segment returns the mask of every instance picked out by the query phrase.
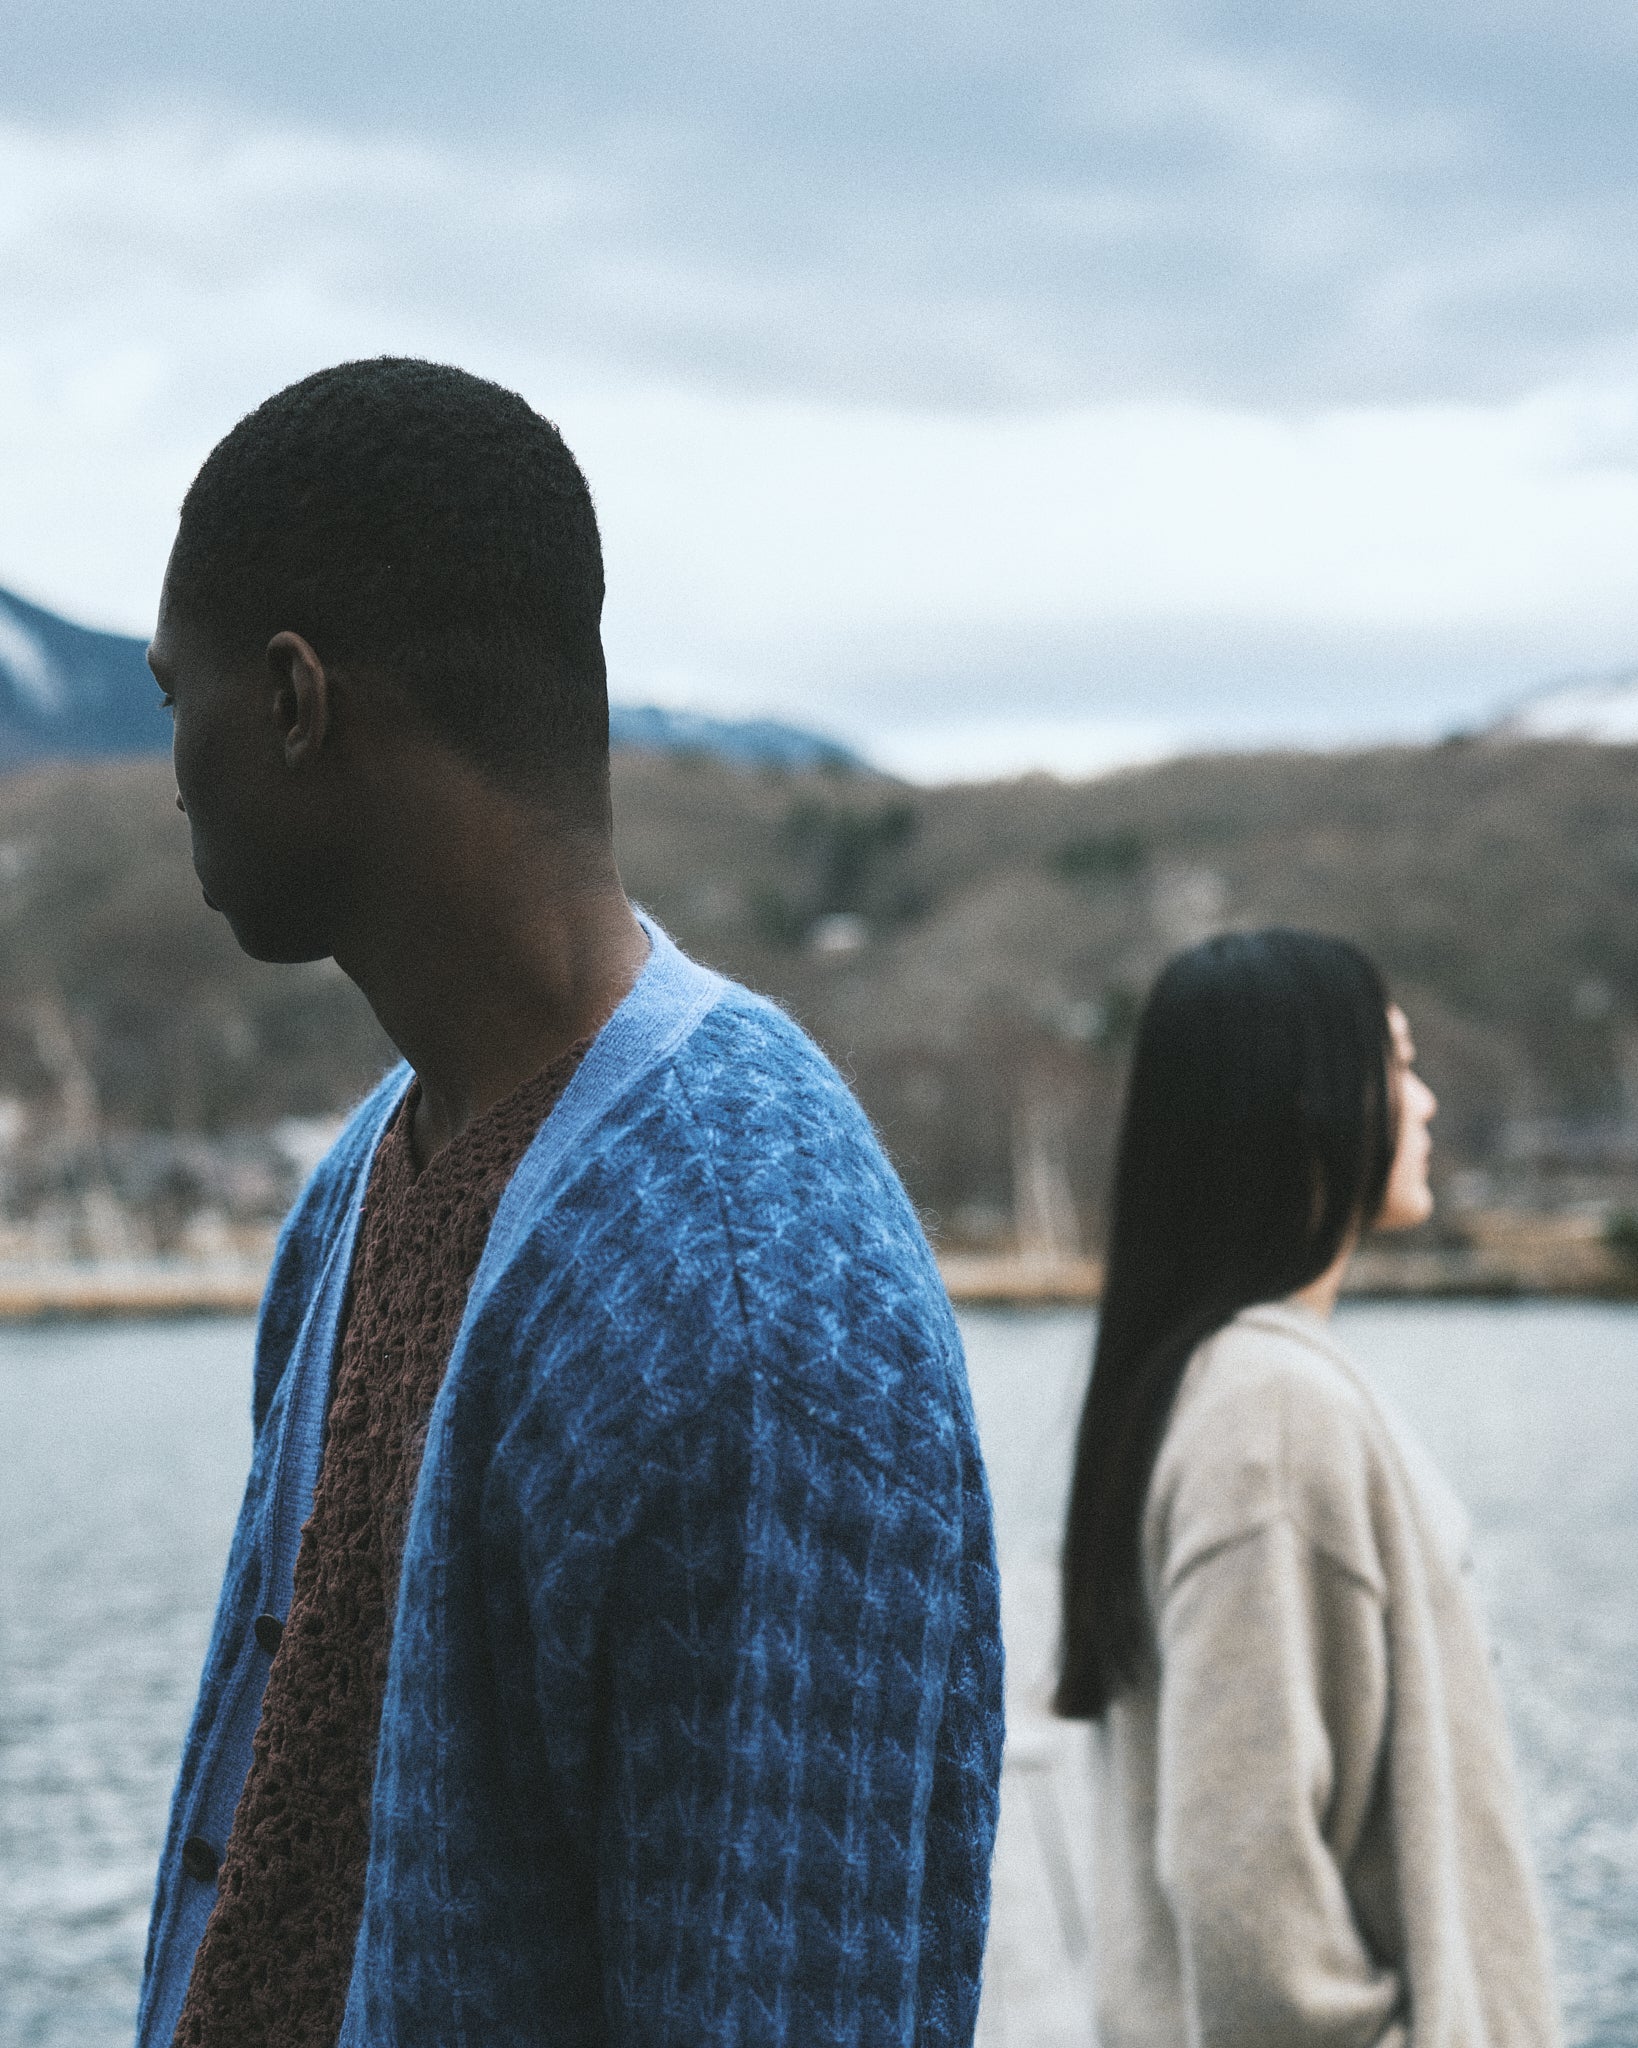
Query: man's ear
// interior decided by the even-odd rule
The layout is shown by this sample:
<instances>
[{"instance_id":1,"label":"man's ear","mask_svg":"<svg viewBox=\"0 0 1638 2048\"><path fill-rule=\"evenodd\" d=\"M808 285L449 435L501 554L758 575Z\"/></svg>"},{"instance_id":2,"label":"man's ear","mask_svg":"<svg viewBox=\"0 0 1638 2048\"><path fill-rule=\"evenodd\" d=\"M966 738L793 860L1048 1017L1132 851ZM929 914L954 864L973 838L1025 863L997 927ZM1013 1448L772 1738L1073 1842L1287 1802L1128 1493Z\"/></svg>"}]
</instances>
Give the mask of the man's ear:
<instances>
[{"instance_id":1,"label":"man's ear","mask_svg":"<svg viewBox=\"0 0 1638 2048\"><path fill-rule=\"evenodd\" d=\"M324 666L309 642L295 632L281 631L268 642L266 658L274 690L273 706L287 766L293 768L309 765L322 753L329 735L331 718L331 683Z\"/></svg>"}]
</instances>

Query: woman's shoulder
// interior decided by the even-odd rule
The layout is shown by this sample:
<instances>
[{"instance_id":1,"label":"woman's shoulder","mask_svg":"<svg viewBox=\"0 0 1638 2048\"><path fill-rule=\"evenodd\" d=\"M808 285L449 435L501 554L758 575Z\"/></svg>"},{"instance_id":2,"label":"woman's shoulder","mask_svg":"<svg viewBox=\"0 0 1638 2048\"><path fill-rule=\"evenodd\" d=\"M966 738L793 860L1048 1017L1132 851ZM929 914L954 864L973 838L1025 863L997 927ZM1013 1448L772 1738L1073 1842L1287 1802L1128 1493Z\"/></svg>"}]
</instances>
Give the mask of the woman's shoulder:
<instances>
[{"instance_id":1,"label":"woman's shoulder","mask_svg":"<svg viewBox=\"0 0 1638 2048\"><path fill-rule=\"evenodd\" d=\"M1174 1412L1176 1427L1216 1432L1227 1426L1235 1433L1266 1437L1278 1423L1288 1452L1324 1453L1377 1428L1377 1411L1358 1374L1324 1322L1306 1311L1275 1303L1246 1308L1200 1346L1191 1358Z\"/></svg>"},{"instance_id":2,"label":"woman's shoulder","mask_svg":"<svg viewBox=\"0 0 1638 2048\"><path fill-rule=\"evenodd\" d=\"M1200 1346L1189 1363L1156 1464L1146 1516L1146 1532L1159 1583L1165 1587L1210 1552L1284 1521L1308 1544L1379 1591L1383 1585L1374 1525L1381 1480L1391 1458L1381 1414L1322 1323L1302 1311L1273 1305L1248 1309Z\"/></svg>"}]
</instances>

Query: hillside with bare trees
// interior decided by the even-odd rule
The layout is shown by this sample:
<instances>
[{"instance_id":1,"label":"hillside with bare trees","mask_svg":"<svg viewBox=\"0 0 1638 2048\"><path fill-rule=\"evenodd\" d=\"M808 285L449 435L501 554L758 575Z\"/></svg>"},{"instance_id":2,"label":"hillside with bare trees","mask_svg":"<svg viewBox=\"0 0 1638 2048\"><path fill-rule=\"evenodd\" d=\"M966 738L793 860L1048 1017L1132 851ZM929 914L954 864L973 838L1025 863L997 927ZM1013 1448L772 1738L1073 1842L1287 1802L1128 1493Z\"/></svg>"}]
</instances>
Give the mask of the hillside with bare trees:
<instances>
[{"instance_id":1,"label":"hillside with bare trees","mask_svg":"<svg viewBox=\"0 0 1638 2048\"><path fill-rule=\"evenodd\" d=\"M1595 1207L1623 1223L1638 1183L1638 749L1471 741L1430 749L1196 758L1079 784L1040 778L924 791L859 772L745 772L704 756L624 754L615 767L619 850L629 888L698 956L767 991L804 1019L857 1087L928 1220L947 1244L1096 1243L1123 1062L1143 989L1171 949L1220 927L1288 921L1353 935L1375 954L1410 1012L1442 1110L1437 1129L1448 1210ZM246 961L199 897L163 764L134 762L34 770L0 783L0 1191L11 1217L120 1212L162 1247L209 1217L234 1223L274 1214L324 1127L379 1071L390 1052L359 996L332 965L280 970Z\"/></svg>"}]
</instances>

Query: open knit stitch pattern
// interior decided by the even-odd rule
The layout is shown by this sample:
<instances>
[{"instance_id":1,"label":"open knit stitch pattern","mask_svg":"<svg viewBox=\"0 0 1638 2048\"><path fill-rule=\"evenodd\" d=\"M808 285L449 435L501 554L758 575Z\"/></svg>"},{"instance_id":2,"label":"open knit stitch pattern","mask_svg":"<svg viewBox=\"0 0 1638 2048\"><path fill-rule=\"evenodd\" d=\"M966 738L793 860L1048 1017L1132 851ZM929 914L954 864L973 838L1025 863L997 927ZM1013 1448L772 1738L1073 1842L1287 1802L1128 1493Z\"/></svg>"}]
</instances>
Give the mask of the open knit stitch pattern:
<instances>
[{"instance_id":1,"label":"open knit stitch pattern","mask_svg":"<svg viewBox=\"0 0 1638 2048\"><path fill-rule=\"evenodd\" d=\"M175 2039L179 2048L332 2048L341 2024L367 1869L370 1798L404 1527L421 1460L426 1422L458 1328L470 1284L505 1185L586 1050L581 1044L464 1128L417 1173L410 1136L419 1092L412 1087L380 1143L371 1173L353 1265L321 1472L297 1562L293 1600L269 1675L249 1775L222 1861L217 1900L197 1955Z\"/></svg>"},{"instance_id":2,"label":"open knit stitch pattern","mask_svg":"<svg viewBox=\"0 0 1638 2048\"><path fill-rule=\"evenodd\" d=\"M727 986L629 1090L611 1094L528 1205L503 1203L430 1429L409 1531L378 1748L366 1893L341 2039L344 2048L571 2048L967 2046L975 2020L1001 1759L1001 1656L991 1520L957 1330L915 1216L859 1108L818 1050L772 1006ZM277 1420L279 1379L357 1153L345 1136L287 1232L262 1325L256 1413ZM259 1450L174 1813L173 1842L206 1782L248 1581L274 1475ZM151 1948L144 2014L164 2012L169 1931ZM154 1926L186 1925L168 1848Z\"/></svg>"}]
</instances>

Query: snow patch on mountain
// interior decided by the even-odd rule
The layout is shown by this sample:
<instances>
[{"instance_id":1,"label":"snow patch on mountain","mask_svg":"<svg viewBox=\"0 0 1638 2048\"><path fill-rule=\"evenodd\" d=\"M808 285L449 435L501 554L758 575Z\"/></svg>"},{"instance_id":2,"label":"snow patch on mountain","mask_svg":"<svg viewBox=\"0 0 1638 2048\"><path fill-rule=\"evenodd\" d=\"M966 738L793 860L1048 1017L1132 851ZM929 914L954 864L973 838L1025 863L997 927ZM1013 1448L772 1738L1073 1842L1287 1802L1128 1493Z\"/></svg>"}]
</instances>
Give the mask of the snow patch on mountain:
<instances>
[{"instance_id":1,"label":"snow patch on mountain","mask_svg":"<svg viewBox=\"0 0 1638 2048\"><path fill-rule=\"evenodd\" d=\"M1491 729L1495 737L1506 739L1575 739L1612 744L1638 744L1638 670L1627 670L1606 676L1572 680L1537 691L1504 714Z\"/></svg>"},{"instance_id":2,"label":"snow patch on mountain","mask_svg":"<svg viewBox=\"0 0 1638 2048\"><path fill-rule=\"evenodd\" d=\"M47 717L61 711L64 694L64 678L37 633L31 630L4 592L0 592L0 678L34 711Z\"/></svg>"}]
</instances>

